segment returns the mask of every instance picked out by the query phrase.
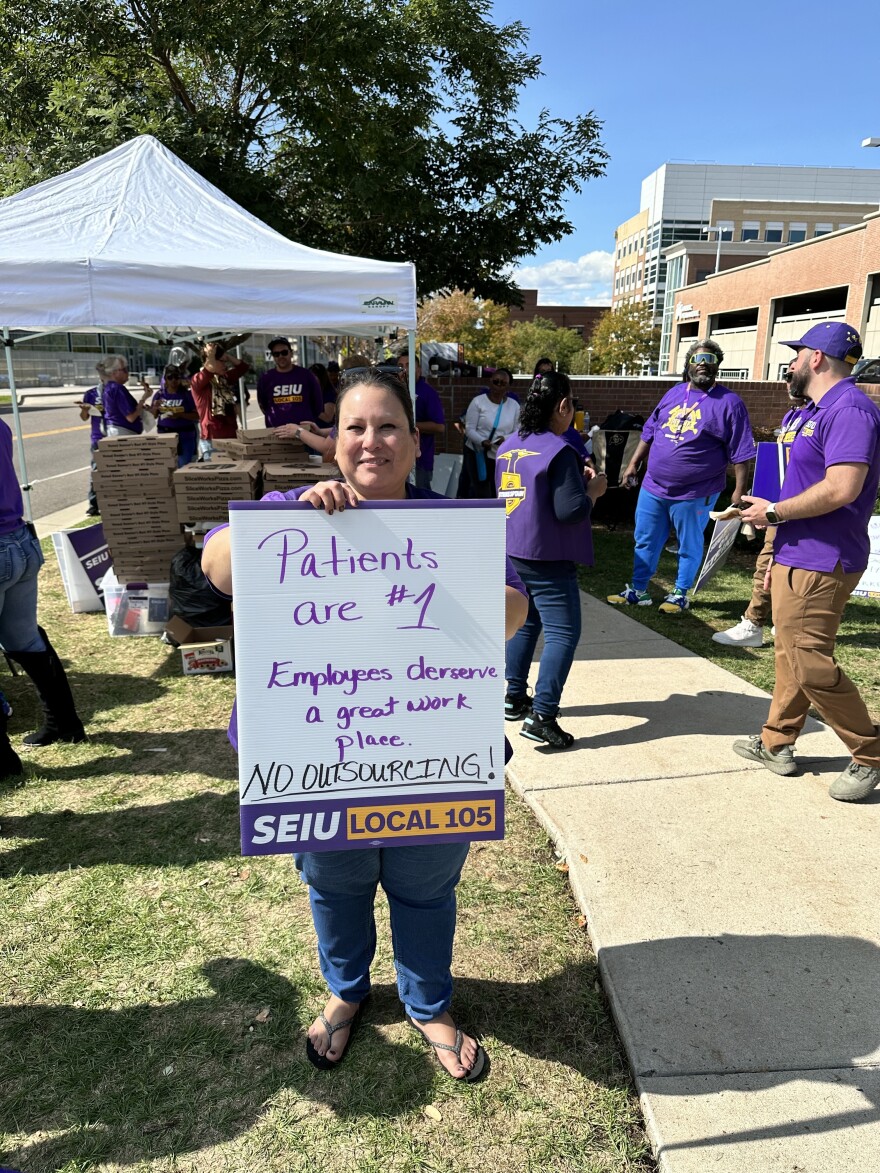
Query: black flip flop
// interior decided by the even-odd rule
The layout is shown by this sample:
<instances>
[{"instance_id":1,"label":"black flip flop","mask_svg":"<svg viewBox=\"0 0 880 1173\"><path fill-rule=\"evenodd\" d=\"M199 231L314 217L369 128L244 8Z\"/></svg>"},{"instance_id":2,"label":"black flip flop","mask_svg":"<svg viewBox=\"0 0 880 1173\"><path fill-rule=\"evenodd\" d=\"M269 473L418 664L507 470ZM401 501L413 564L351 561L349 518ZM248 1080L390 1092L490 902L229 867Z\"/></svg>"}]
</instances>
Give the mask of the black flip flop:
<instances>
[{"instance_id":1,"label":"black flip flop","mask_svg":"<svg viewBox=\"0 0 880 1173\"><path fill-rule=\"evenodd\" d=\"M328 1037L328 1042L332 1047L332 1037L335 1032L346 1027L350 1028L348 1038L340 1056L337 1060L331 1060L317 1052L310 1038L306 1038L306 1052L308 1060L319 1070L331 1070L339 1066L345 1057L350 1045L367 999L365 998L358 1006L354 1014L349 1018L332 1025L322 1012L319 1017Z\"/></svg>"}]
</instances>

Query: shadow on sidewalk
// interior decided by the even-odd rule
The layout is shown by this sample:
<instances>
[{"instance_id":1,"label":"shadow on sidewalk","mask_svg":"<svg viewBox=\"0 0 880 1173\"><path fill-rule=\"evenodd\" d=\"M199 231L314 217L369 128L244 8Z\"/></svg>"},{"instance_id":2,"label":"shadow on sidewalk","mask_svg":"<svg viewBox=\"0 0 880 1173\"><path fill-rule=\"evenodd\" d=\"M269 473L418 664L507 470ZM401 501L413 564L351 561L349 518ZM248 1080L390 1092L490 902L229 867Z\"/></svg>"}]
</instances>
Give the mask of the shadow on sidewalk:
<instances>
[{"instance_id":1,"label":"shadow on sidewalk","mask_svg":"<svg viewBox=\"0 0 880 1173\"><path fill-rule=\"evenodd\" d=\"M655 701L626 701L588 705L565 705L564 710L565 717L589 718L594 717L604 719L614 715L640 720L641 724L627 728L578 737L578 745L584 748L594 748L641 744L671 737L710 733L714 736L744 737L760 731L767 716L769 704L768 700L746 694L705 691L695 695L674 693L664 699ZM739 761L731 750L732 765Z\"/></svg>"},{"instance_id":2,"label":"shadow on sidewalk","mask_svg":"<svg viewBox=\"0 0 880 1173\"><path fill-rule=\"evenodd\" d=\"M821 1132L831 1132L880 1121L880 1081L877 1069L880 1040L880 947L865 939L820 934L799 936L721 934L716 937L680 937L602 948L600 962L637 1076L651 1080L650 1094L698 1096L701 1077L710 1077L706 1093L743 1089L743 1075L755 1075L763 1091L797 1080L839 1085L838 1069L854 1069L861 1077L857 1083L867 1102L864 1109L721 1134L663 1147L666 1152Z\"/></svg>"}]
</instances>

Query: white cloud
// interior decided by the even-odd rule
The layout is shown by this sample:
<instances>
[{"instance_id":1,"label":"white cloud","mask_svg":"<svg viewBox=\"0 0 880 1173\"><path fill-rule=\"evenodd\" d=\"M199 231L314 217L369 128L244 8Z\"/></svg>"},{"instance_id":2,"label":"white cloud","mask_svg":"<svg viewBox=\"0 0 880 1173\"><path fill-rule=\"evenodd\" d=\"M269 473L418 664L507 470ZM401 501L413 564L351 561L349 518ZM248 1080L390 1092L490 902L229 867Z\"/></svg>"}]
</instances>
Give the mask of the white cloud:
<instances>
[{"instance_id":1,"label":"white cloud","mask_svg":"<svg viewBox=\"0 0 880 1173\"><path fill-rule=\"evenodd\" d=\"M537 288L539 304L575 305L579 304L610 305L611 301L614 260L612 253L598 250L585 254L576 260L553 260L542 264L521 266L514 271L514 279L521 288Z\"/></svg>"}]
</instances>

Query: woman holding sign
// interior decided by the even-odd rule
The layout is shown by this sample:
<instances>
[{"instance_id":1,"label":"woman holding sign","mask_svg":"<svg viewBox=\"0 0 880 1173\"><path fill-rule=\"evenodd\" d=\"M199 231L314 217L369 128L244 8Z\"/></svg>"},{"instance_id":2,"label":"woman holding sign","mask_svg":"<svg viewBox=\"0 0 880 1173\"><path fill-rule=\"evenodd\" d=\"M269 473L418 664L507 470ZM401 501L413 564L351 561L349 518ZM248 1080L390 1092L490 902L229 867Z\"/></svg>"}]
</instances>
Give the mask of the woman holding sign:
<instances>
[{"instance_id":1,"label":"woman holding sign","mask_svg":"<svg viewBox=\"0 0 880 1173\"><path fill-rule=\"evenodd\" d=\"M593 502L605 493L608 479L584 464L563 437L575 415L567 376L550 371L533 384L523 407L518 431L500 447L495 468L500 498L507 502L507 551L531 598L527 622L507 645L505 719L524 720L520 735L558 750L573 746L575 737L560 728L557 719L563 689L581 632L581 616L576 564L593 565L593 553L590 516ZM541 630L544 634L544 646L534 698L528 697L528 673Z\"/></svg>"},{"instance_id":2,"label":"woman holding sign","mask_svg":"<svg viewBox=\"0 0 880 1173\"><path fill-rule=\"evenodd\" d=\"M486 1067L486 1055L478 1041L460 1030L449 1013L452 994L451 962L456 918L456 888L470 845L452 843L301 853L294 857L309 890L321 968L330 991L329 1001L308 1031L307 1056L316 1067L329 1071L343 1059L370 986L370 970L376 943L374 900L380 883L388 896L399 993L410 1021L433 1049L442 1067L453 1078L472 1083ZM265 500L299 499L329 514L358 506L359 502L435 498L439 495L407 482L420 448L409 393L395 373L368 370L354 372L343 383L337 399L338 435L336 457L343 479L281 494L269 494ZM228 529L220 529L207 539L201 567L218 590L231 593L231 565ZM527 608L522 585L510 571L506 591L506 632L508 639L524 621Z\"/></svg>"}]
</instances>

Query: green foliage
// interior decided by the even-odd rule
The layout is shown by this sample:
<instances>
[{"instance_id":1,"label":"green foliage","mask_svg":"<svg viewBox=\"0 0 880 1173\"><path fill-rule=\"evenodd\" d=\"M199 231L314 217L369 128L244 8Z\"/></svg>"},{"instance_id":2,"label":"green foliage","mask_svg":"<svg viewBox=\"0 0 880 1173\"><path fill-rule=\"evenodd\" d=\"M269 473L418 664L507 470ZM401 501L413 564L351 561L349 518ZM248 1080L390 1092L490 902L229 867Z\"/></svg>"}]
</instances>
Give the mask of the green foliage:
<instances>
[{"instance_id":1,"label":"green foliage","mask_svg":"<svg viewBox=\"0 0 880 1173\"><path fill-rule=\"evenodd\" d=\"M648 305L638 304L624 304L616 309L608 311L598 322L591 340L596 368L616 374L639 372L645 363L656 367L659 357L660 331L654 326L652 313Z\"/></svg>"},{"instance_id":2,"label":"green foliage","mask_svg":"<svg viewBox=\"0 0 880 1173\"><path fill-rule=\"evenodd\" d=\"M416 261L421 293L459 287L508 304L519 297L508 271L513 263L572 231L564 202L589 179L603 174L607 156L599 140L600 124L591 113L563 121L543 109L530 129L514 117L521 91L540 71L521 24L494 25L490 0L270 0L256 9L246 0L220 0L201 10L179 0L8 0L0 6L0 32L4 46L0 75L0 191L5 195L61 172L138 134L151 133L222 190L280 231L310 246L385 259Z\"/></svg>"},{"instance_id":3,"label":"green foliage","mask_svg":"<svg viewBox=\"0 0 880 1173\"><path fill-rule=\"evenodd\" d=\"M418 308L417 341L447 341L460 343L464 349L465 360L470 363L491 365L497 363L506 344L509 311L506 306L499 305L488 299L481 299L456 289L449 294L425 298Z\"/></svg>"},{"instance_id":4,"label":"green foliage","mask_svg":"<svg viewBox=\"0 0 880 1173\"><path fill-rule=\"evenodd\" d=\"M512 324L507 333L505 346L501 354L501 364L515 371L524 371L530 374L538 360L544 356L553 360L559 370L569 371L572 360L583 348L582 339L572 330L558 326L550 320L536 317L530 322Z\"/></svg>"}]
</instances>

